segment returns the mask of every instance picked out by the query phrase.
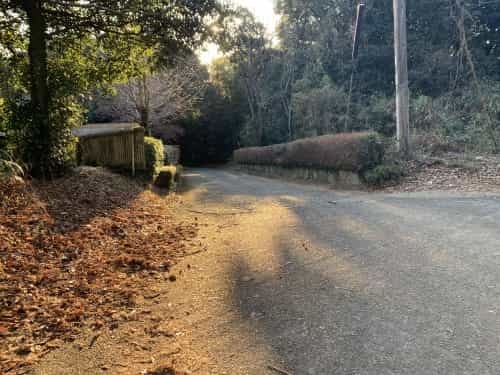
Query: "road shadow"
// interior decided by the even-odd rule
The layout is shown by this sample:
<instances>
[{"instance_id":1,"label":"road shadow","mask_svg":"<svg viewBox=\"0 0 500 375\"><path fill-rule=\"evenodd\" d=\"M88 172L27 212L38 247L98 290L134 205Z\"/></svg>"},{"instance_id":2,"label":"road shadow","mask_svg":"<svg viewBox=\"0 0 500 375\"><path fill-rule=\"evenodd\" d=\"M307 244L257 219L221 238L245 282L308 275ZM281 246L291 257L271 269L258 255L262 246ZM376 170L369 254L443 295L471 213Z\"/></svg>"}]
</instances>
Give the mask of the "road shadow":
<instances>
[{"instance_id":1,"label":"road shadow","mask_svg":"<svg viewBox=\"0 0 500 375\"><path fill-rule=\"evenodd\" d=\"M234 281L233 302L242 319L247 321L259 336L264 338L273 349L275 355L281 359L287 371L293 374L344 374L345 369L353 370L364 368L360 358L366 358L363 339L365 331L369 328L369 320L365 313L373 310L374 305L364 298L354 297L353 292L342 287L333 278L326 278L297 263L295 256L285 249L281 254L282 270L279 275L262 275L249 268L244 259L240 258L235 262L232 275ZM344 313L346 305L357 312L356 316ZM350 323L354 318L363 323L355 327ZM289 263L294 263L294 268L286 267ZM248 280L244 275L252 275L252 279Z\"/></svg>"},{"instance_id":2,"label":"road shadow","mask_svg":"<svg viewBox=\"0 0 500 375\"><path fill-rule=\"evenodd\" d=\"M197 197L212 203L228 205L271 200L287 208L299 223L292 229L280 227L279 221L266 226L280 239L264 250L273 253L279 265L270 272L264 258L260 267L244 253L234 258L230 272L233 281L232 302L241 319L249 324L256 334L264 339L292 374L378 374L494 373L499 364L500 331L496 315L488 315L485 311L495 311L500 304L500 295L486 285L500 285L498 262L492 262L491 253L486 252L481 256L469 248L474 240L478 249L494 248L494 227L464 218L463 210L467 210L479 220L482 211L473 209L478 201L466 200L456 205L451 201L417 199L412 201L398 197L380 197L375 200L365 197L339 197L337 193L313 189L305 196L300 188L291 184L271 184L263 190L253 178L242 186L232 186L229 193L218 183ZM454 226L462 229L471 224L475 234L468 243L469 233L441 232ZM296 238L303 238L314 251L297 245ZM445 218L452 214L456 216L451 222L445 222ZM226 177L225 185L239 176ZM338 199L329 207L329 199Z\"/></svg>"},{"instance_id":3,"label":"road shadow","mask_svg":"<svg viewBox=\"0 0 500 375\"><path fill-rule=\"evenodd\" d=\"M500 239L497 228L500 221L498 197L477 197L422 195L345 193L319 187L298 185L265 178L218 170L208 173L195 171L203 189L193 192L200 204L229 207L273 203L286 208L298 221L293 229L280 227L279 220L265 226L281 240L264 250L273 253L278 260L280 272L268 272L265 261L259 268L248 254L235 257L230 272L233 282L232 301L242 320L249 323L257 335L264 338L293 374L463 374L476 373L493 374L500 365L500 326L497 313L500 297L492 286L500 284L499 259L495 250ZM305 239L319 249L316 253L303 251L293 240L298 237ZM255 237L260 236L253 227L245 228L239 230L247 230Z\"/></svg>"}]
</instances>

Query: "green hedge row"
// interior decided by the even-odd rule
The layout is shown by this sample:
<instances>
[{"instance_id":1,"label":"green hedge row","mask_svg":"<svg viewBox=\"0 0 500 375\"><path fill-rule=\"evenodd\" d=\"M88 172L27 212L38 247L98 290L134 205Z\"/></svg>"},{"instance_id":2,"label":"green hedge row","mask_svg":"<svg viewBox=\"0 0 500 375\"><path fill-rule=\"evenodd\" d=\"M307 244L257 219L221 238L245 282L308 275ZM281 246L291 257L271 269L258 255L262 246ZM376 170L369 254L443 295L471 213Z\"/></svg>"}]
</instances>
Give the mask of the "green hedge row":
<instances>
[{"instance_id":1,"label":"green hedge row","mask_svg":"<svg viewBox=\"0 0 500 375\"><path fill-rule=\"evenodd\" d=\"M262 147L242 148L234 152L234 160L240 164L269 165L277 165L287 167L297 167L331 169L340 171L363 172L374 168L382 162L384 151L384 147L378 134L373 132L363 132L359 133L347 133L332 135L328 135L298 140L293 142Z\"/></svg>"},{"instance_id":2,"label":"green hedge row","mask_svg":"<svg viewBox=\"0 0 500 375\"><path fill-rule=\"evenodd\" d=\"M159 173L160 169L164 166L164 149L162 140L150 137L144 137L144 146L146 171L146 176L151 179L155 178Z\"/></svg>"}]
</instances>

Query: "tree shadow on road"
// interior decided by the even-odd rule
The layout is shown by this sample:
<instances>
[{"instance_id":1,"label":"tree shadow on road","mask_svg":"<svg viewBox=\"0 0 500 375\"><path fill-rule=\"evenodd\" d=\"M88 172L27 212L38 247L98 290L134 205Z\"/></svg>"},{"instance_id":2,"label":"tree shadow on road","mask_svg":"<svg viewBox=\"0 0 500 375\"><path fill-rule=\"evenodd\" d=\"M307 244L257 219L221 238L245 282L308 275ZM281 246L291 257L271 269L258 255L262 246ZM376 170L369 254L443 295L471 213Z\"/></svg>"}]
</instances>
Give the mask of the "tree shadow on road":
<instances>
[{"instance_id":1,"label":"tree shadow on road","mask_svg":"<svg viewBox=\"0 0 500 375\"><path fill-rule=\"evenodd\" d=\"M279 240L261 251L272 253L280 265L272 273L264 256L257 265L252 255L241 253L234 259L230 273L234 285L232 297L234 306L240 315L272 348L293 374L379 374L494 373L499 366L500 330L495 318L486 313L500 307L500 296L484 285L500 285L500 275L489 251L482 255L468 248L468 242L475 241L474 249L491 248L492 238L497 238L493 226L482 227L476 198L462 199L458 203L451 199L393 195L373 195L339 192L312 186L305 191L304 186L263 178L216 171L208 175L200 173L198 177L205 186L196 192L196 199L206 205L233 207L243 205L260 207L268 203L282 206L297 219L297 226L291 229L280 227L280 221L261 224L261 230L273 231ZM453 230L453 225L466 229L474 228L475 234L467 241L467 234ZM301 237L318 250L307 251L295 242ZM239 228L258 238L259 232L250 226ZM477 216L479 223L470 223L470 218L464 218L463 211ZM443 233L441 228L450 228L449 232ZM452 213L453 220L446 219Z\"/></svg>"},{"instance_id":2,"label":"tree shadow on road","mask_svg":"<svg viewBox=\"0 0 500 375\"><path fill-rule=\"evenodd\" d=\"M382 234L378 239L375 230L370 234L355 227L351 230L332 221L328 234L323 233L320 226L303 221L301 228L295 231L295 235L301 234L320 250L306 250L290 240L294 236L284 230L277 246L266 250L277 254L279 266L274 272L256 266L242 254L235 260L231 274L234 281L233 302L242 319L248 321L258 334L265 338L293 374L314 374L465 373L490 372L492 363L498 363L497 352L487 349L498 345L498 338L495 332L485 326L479 331L474 322L479 319L477 305L477 290L473 285L461 284L463 277L455 277L444 264L436 264L424 254L418 254L419 248L405 249L405 238L394 232L392 238L400 242L402 254L397 256L398 248L383 242L383 237L388 235L389 227L378 227ZM484 321L489 325L495 326L492 321Z\"/></svg>"}]
</instances>

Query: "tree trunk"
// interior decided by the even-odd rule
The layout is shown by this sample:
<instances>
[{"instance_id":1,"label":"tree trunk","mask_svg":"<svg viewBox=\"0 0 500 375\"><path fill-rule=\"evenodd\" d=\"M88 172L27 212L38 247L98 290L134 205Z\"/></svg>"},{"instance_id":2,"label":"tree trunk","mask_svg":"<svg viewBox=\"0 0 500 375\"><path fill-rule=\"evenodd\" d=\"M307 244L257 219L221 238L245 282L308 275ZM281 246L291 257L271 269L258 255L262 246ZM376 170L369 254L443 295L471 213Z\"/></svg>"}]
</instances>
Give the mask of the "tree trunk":
<instances>
[{"instance_id":1,"label":"tree trunk","mask_svg":"<svg viewBox=\"0 0 500 375\"><path fill-rule=\"evenodd\" d=\"M141 125L145 128L147 134L150 138L152 136L152 132L151 127L149 116L150 107L149 96L149 91L147 77L144 73L139 79L139 96L140 106L139 110L140 120Z\"/></svg>"},{"instance_id":2,"label":"tree trunk","mask_svg":"<svg viewBox=\"0 0 500 375\"><path fill-rule=\"evenodd\" d=\"M27 15L29 30L29 44L28 48L29 60L30 88L32 112L32 130L31 139L28 145L28 161L31 165L31 171L34 175L42 177L50 177L52 173L51 162L52 147L49 113L49 99L47 57L46 25L40 0L23 0L22 5Z\"/></svg>"},{"instance_id":3,"label":"tree trunk","mask_svg":"<svg viewBox=\"0 0 500 375\"><path fill-rule=\"evenodd\" d=\"M149 122L149 112L147 108L143 107L140 110L140 124L145 128L147 136L151 137L151 128Z\"/></svg>"},{"instance_id":4,"label":"tree trunk","mask_svg":"<svg viewBox=\"0 0 500 375\"><path fill-rule=\"evenodd\" d=\"M266 144L265 140L264 123L262 111L260 104L257 109L257 113L258 131L258 138L259 146L262 146Z\"/></svg>"},{"instance_id":5,"label":"tree trunk","mask_svg":"<svg viewBox=\"0 0 500 375\"><path fill-rule=\"evenodd\" d=\"M465 54L465 56L473 77L473 82L476 88L479 88L479 82L474 63L472 54L470 49L468 43L467 33L465 25L465 14L464 5L461 0L455 0L456 9L456 13L455 20L457 27L459 35L460 43L460 51Z\"/></svg>"},{"instance_id":6,"label":"tree trunk","mask_svg":"<svg viewBox=\"0 0 500 375\"><path fill-rule=\"evenodd\" d=\"M292 141L294 136L293 131L293 113L291 103L289 103L288 106L288 113L287 120L289 137L289 141Z\"/></svg>"}]
</instances>

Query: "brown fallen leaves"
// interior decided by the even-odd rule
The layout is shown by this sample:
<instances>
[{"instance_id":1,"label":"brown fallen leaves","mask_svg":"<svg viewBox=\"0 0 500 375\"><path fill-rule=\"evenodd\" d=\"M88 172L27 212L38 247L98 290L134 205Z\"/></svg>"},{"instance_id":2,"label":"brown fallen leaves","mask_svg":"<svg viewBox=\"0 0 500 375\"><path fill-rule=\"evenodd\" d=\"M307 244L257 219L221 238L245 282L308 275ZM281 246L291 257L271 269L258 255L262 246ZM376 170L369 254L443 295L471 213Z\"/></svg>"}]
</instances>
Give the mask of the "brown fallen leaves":
<instances>
[{"instance_id":1,"label":"brown fallen leaves","mask_svg":"<svg viewBox=\"0 0 500 375\"><path fill-rule=\"evenodd\" d=\"M498 192L500 189L500 157L496 156L479 156L475 157L466 154L444 153L436 157L421 155L417 155L415 160L411 160L405 163L406 177L405 175L397 185L391 183L384 189L390 192L395 191L425 191L434 190L449 191L472 192Z\"/></svg>"},{"instance_id":2,"label":"brown fallen leaves","mask_svg":"<svg viewBox=\"0 0 500 375\"><path fill-rule=\"evenodd\" d=\"M196 235L196 225L180 224L174 219L173 208L177 202L175 197L161 197L126 178L99 169L85 168L68 177L48 183L24 184L17 182L0 182L0 373L14 372L32 363L48 352L74 339L84 326L96 329L116 326L131 314L137 298L152 279L168 271L177 257L186 253L184 241Z\"/></svg>"}]
</instances>

